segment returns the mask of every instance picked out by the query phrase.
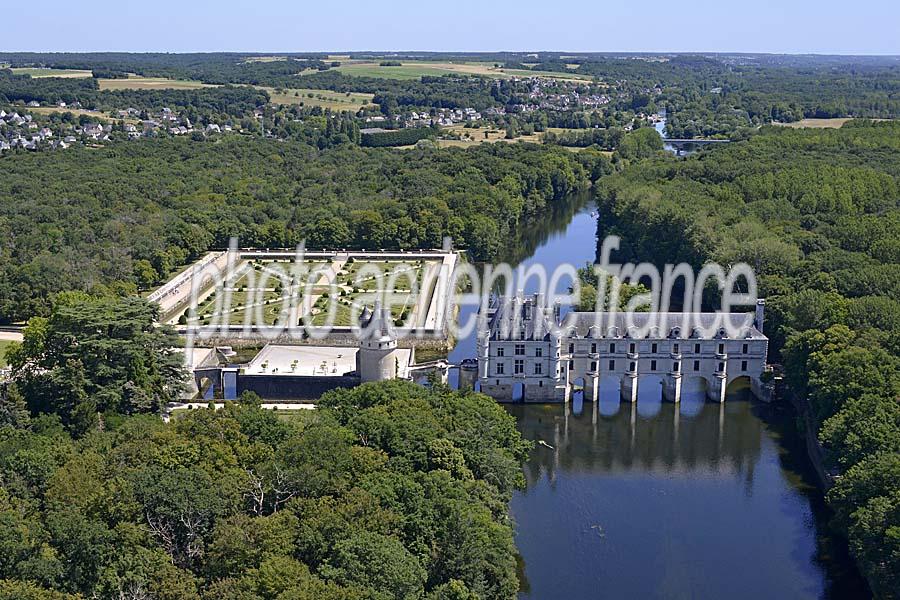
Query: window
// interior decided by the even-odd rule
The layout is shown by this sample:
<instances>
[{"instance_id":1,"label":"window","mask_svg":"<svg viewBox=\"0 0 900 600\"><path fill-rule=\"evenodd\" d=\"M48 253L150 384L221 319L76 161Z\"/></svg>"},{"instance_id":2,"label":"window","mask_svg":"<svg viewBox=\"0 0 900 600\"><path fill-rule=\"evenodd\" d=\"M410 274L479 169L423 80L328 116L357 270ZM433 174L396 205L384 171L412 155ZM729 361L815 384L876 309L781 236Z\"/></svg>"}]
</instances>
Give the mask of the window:
<instances>
[{"instance_id":1,"label":"window","mask_svg":"<svg viewBox=\"0 0 900 600\"><path fill-rule=\"evenodd\" d=\"M636 363L632 361L629 365L629 370L633 372L634 371L636 370Z\"/></svg>"},{"instance_id":2,"label":"window","mask_svg":"<svg viewBox=\"0 0 900 600\"><path fill-rule=\"evenodd\" d=\"M720 362L719 361L717 370L720 372L723 372L724 370L724 362Z\"/></svg>"},{"instance_id":3,"label":"window","mask_svg":"<svg viewBox=\"0 0 900 600\"><path fill-rule=\"evenodd\" d=\"M673 372L677 373L680 369L680 365L679 362L675 361L674 363L673 361Z\"/></svg>"},{"instance_id":4,"label":"window","mask_svg":"<svg viewBox=\"0 0 900 600\"><path fill-rule=\"evenodd\" d=\"M514 362L514 374L519 375L524 374L524 360L520 359L516 359Z\"/></svg>"},{"instance_id":5,"label":"window","mask_svg":"<svg viewBox=\"0 0 900 600\"><path fill-rule=\"evenodd\" d=\"M693 363L693 369L695 372L700 370L700 362L699 360L695 360Z\"/></svg>"},{"instance_id":6,"label":"window","mask_svg":"<svg viewBox=\"0 0 900 600\"><path fill-rule=\"evenodd\" d=\"M495 354L499 357L503 357L504 355L504 347L502 346L498 346L497 349L497 354Z\"/></svg>"},{"instance_id":7,"label":"window","mask_svg":"<svg viewBox=\"0 0 900 600\"><path fill-rule=\"evenodd\" d=\"M653 343L651 346L651 352L653 353L657 353L658 349L658 345L657 343Z\"/></svg>"},{"instance_id":8,"label":"window","mask_svg":"<svg viewBox=\"0 0 900 600\"><path fill-rule=\"evenodd\" d=\"M574 361L569 361L568 365L568 369L569 371L573 371L574 369Z\"/></svg>"},{"instance_id":9,"label":"window","mask_svg":"<svg viewBox=\"0 0 900 600\"><path fill-rule=\"evenodd\" d=\"M534 374L537 375L542 375L542 363L536 363L534 366Z\"/></svg>"},{"instance_id":10,"label":"window","mask_svg":"<svg viewBox=\"0 0 900 600\"><path fill-rule=\"evenodd\" d=\"M535 350L535 356L538 357L542 357L542 348L540 347L536 347Z\"/></svg>"},{"instance_id":11,"label":"window","mask_svg":"<svg viewBox=\"0 0 900 600\"><path fill-rule=\"evenodd\" d=\"M651 364L650 369L652 371L656 371L657 367L657 361L655 360L651 360Z\"/></svg>"},{"instance_id":12,"label":"window","mask_svg":"<svg viewBox=\"0 0 900 600\"><path fill-rule=\"evenodd\" d=\"M574 352L574 343L570 343L569 345L569 349L568 350L569 354L573 354Z\"/></svg>"},{"instance_id":13,"label":"window","mask_svg":"<svg viewBox=\"0 0 900 600\"><path fill-rule=\"evenodd\" d=\"M519 356L523 356L525 353L525 345L523 344L516 344L515 347L514 351L515 355Z\"/></svg>"},{"instance_id":14,"label":"window","mask_svg":"<svg viewBox=\"0 0 900 600\"><path fill-rule=\"evenodd\" d=\"M596 361L592 361L590 364L590 370L592 371L596 371L597 369L597 363Z\"/></svg>"},{"instance_id":15,"label":"window","mask_svg":"<svg viewBox=\"0 0 900 600\"><path fill-rule=\"evenodd\" d=\"M722 343L718 344L718 353L720 354L724 354L724 344L720 344Z\"/></svg>"},{"instance_id":16,"label":"window","mask_svg":"<svg viewBox=\"0 0 900 600\"><path fill-rule=\"evenodd\" d=\"M673 346L673 353L678 354L680 350L680 346L678 343L674 343Z\"/></svg>"},{"instance_id":17,"label":"window","mask_svg":"<svg viewBox=\"0 0 900 600\"><path fill-rule=\"evenodd\" d=\"M591 345L591 349L590 351L592 354L597 352L597 345L596 343L592 343Z\"/></svg>"},{"instance_id":18,"label":"window","mask_svg":"<svg viewBox=\"0 0 900 600\"><path fill-rule=\"evenodd\" d=\"M610 371L615 370L615 360L610 360L609 363L609 369Z\"/></svg>"},{"instance_id":19,"label":"window","mask_svg":"<svg viewBox=\"0 0 900 600\"><path fill-rule=\"evenodd\" d=\"M742 352L743 354L747 354L748 352L748 343L747 345L746 343L742 345Z\"/></svg>"},{"instance_id":20,"label":"window","mask_svg":"<svg viewBox=\"0 0 900 600\"><path fill-rule=\"evenodd\" d=\"M747 369L747 362L746 360L741 362L741 371L746 371Z\"/></svg>"},{"instance_id":21,"label":"window","mask_svg":"<svg viewBox=\"0 0 900 600\"><path fill-rule=\"evenodd\" d=\"M504 373L504 363L497 363L496 366L496 374L499 375L503 375Z\"/></svg>"},{"instance_id":22,"label":"window","mask_svg":"<svg viewBox=\"0 0 900 600\"><path fill-rule=\"evenodd\" d=\"M694 353L696 354L700 354L701 351L699 342L694 345Z\"/></svg>"},{"instance_id":23,"label":"window","mask_svg":"<svg viewBox=\"0 0 900 600\"><path fill-rule=\"evenodd\" d=\"M630 343L629 348L629 352L631 353L635 353L635 345L634 343Z\"/></svg>"},{"instance_id":24,"label":"window","mask_svg":"<svg viewBox=\"0 0 900 600\"><path fill-rule=\"evenodd\" d=\"M611 343L609 347L609 352L611 353L615 353L616 351L616 345L615 343Z\"/></svg>"}]
</instances>

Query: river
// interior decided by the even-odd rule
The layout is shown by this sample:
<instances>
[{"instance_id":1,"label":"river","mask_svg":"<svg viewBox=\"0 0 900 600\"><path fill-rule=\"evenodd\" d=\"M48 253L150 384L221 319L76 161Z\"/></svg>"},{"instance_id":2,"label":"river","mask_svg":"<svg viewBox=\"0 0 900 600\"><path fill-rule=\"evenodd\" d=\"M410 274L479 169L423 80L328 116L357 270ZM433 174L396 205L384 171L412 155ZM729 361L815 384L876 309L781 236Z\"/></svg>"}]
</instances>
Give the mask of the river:
<instances>
[{"instance_id":1,"label":"river","mask_svg":"<svg viewBox=\"0 0 900 600\"><path fill-rule=\"evenodd\" d=\"M729 397L724 405L706 403L700 394L686 393L680 405L661 402L658 386L642 385L636 405L620 404L614 389L602 386L598 407L577 397L570 405L508 405L524 437L538 443L525 467L528 488L513 495L510 511L516 525L516 543L523 564L521 599L674 598L863 598L869 594L848 556L844 543L832 537L826 527L827 509L813 484L807 460L790 425L793 416L780 406L768 406L744 397ZM512 265L541 263L549 269L565 262L580 266L594 259L597 225L591 202L585 196L565 204L522 234L519 249L508 257ZM453 363L475 354L472 336L460 340L450 357Z\"/></svg>"}]
</instances>

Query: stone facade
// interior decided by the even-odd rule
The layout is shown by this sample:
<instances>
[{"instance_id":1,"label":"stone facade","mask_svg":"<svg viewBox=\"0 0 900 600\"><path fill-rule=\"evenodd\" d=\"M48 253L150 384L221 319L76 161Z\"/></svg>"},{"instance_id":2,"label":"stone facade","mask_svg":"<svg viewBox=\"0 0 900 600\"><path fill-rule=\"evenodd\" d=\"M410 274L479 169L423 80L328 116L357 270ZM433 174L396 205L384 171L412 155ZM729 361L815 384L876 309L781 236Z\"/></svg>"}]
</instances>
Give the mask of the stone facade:
<instances>
[{"instance_id":1,"label":"stone facade","mask_svg":"<svg viewBox=\"0 0 900 600\"><path fill-rule=\"evenodd\" d=\"M574 388L584 389L584 400L597 401L601 378L613 377L619 380L622 401L635 402L642 379L652 374L661 380L664 399L675 402L680 401L684 381L698 378L710 400L722 402L730 385L741 379L758 395L762 385L760 377L766 368L768 339L761 332L764 302L760 300L755 313L636 313L629 317L621 313L594 313L571 313L561 320L557 309L544 308L541 295L529 297L502 298L495 301L485 318L478 339L478 379L481 391L500 401L518 400L537 403L568 402Z\"/></svg>"}]
</instances>

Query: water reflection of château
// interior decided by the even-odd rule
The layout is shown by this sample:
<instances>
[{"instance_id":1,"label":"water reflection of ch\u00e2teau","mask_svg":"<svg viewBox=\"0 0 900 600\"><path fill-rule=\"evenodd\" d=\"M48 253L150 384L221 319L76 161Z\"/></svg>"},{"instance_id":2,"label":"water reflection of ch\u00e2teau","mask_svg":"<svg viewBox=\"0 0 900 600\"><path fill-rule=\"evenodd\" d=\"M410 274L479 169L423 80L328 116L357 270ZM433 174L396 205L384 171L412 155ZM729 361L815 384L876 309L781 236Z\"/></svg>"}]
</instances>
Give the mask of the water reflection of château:
<instances>
[{"instance_id":1,"label":"water reflection of ch\u00e2teau","mask_svg":"<svg viewBox=\"0 0 900 600\"><path fill-rule=\"evenodd\" d=\"M650 473L690 477L730 477L741 474L750 482L760 454L764 423L750 413L756 408L748 400L721 403L703 403L694 415L683 414L678 405L662 402L656 415L643 417L636 403L621 403L616 414L606 415L590 402L584 402L581 414L574 413L571 405L539 406L519 405L509 406L508 410L516 416L524 437L538 443L525 467L529 486L545 475L553 482L560 472L589 472L597 474Z\"/></svg>"}]
</instances>

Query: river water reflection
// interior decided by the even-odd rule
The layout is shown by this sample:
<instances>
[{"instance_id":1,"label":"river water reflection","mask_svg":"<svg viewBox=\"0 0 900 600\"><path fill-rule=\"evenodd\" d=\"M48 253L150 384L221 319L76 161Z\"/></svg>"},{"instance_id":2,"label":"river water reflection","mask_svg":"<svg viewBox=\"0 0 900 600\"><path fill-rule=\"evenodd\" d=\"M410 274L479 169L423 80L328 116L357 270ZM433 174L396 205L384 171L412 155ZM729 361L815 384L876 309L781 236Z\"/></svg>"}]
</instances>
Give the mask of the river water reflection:
<instances>
[{"instance_id":1,"label":"river water reflection","mask_svg":"<svg viewBox=\"0 0 900 600\"><path fill-rule=\"evenodd\" d=\"M821 496L807 477L808 464L791 426L792 414L742 397L730 397L723 405L706 403L700 393L686 392L680 406L662 402L658 380L641 380L637 404L619 404L616 382L602 380L599 406L583 402L578 394L569 406L508 406L525 438L538 442L525 468L528 488L515 494L510 509L516 524L516 542L524 567L522 598L573 600L603 598L859 598L868 595L841 542L830 537L824 524L828 517ZM560 207L543 222L531 224L507 259L513 267L541 263L550 270L565 262L579 267L594 259L597 227L593 204L583 195ZM452 363L475 355L474 335L460 340L450 356ZM472 309L464 309L460 316L466 318ZM524 291L535 291L528 282Z\"/></svg>"}]
</instances>

